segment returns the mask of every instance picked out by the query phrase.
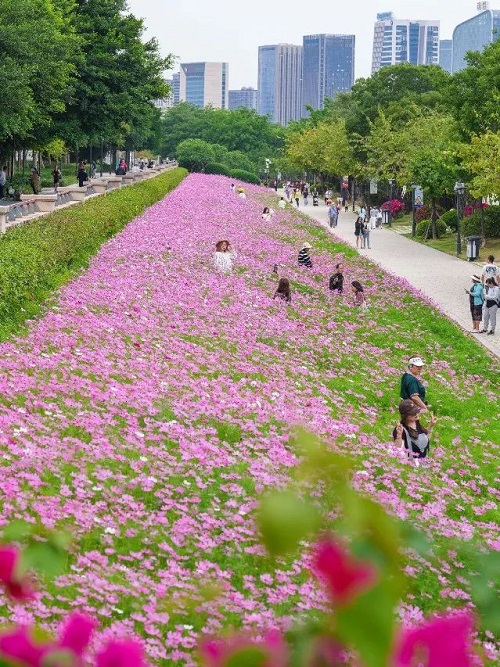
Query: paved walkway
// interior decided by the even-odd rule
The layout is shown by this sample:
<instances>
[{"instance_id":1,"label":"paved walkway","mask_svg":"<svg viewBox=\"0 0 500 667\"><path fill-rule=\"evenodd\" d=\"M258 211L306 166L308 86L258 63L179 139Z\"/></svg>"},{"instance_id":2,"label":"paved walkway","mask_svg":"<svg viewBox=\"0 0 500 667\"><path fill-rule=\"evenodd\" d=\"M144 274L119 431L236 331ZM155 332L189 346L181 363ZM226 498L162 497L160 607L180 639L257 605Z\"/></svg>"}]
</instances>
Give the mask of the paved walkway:
<instances>
[{"instance_id":1,"label":"paved walkway","mask_svg":"<svg viewBox=\"0 0 500 667\"><path fill-rule=\"evenodd\" d=\"M454 321L475 340L500 358L500 323L494 336L473 334L468 297L463 290L471 285L471 274L481 274L482 263L468 262L446 254L420 243L415 242L387 228L382 228L371 231L371 249L359 250L360 254L368 256L383 268L398 276L403 277L413 286L426 294ZM350 211L340 213L338 225L331 233L355 248L354 225L356 214ZM327 216L327 208L320 199L320 207L301 206L300 211L319 221L328 229Z\"/></svg>"}]
</instances>

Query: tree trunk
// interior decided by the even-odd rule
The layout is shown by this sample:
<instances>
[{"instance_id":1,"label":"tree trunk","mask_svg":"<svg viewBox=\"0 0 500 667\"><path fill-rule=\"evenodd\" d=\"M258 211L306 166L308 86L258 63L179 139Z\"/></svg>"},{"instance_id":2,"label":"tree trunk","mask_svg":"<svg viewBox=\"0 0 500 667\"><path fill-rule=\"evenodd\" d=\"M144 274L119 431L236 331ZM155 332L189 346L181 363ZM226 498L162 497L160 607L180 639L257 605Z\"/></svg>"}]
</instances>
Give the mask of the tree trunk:
<instances>
[{"instance_id":1,"label":"tree trunk","mask_svg":"<svg viewBox=\"0 0 500 667\"><path fill-rule=\"evenodd\" d=\"M438 238L437 227L437 218L436 199L434 196L432 199L432 219L431 217L432 223L431 227L432 229L432 237L434 241Z\"/></svg>"}]
</instances>

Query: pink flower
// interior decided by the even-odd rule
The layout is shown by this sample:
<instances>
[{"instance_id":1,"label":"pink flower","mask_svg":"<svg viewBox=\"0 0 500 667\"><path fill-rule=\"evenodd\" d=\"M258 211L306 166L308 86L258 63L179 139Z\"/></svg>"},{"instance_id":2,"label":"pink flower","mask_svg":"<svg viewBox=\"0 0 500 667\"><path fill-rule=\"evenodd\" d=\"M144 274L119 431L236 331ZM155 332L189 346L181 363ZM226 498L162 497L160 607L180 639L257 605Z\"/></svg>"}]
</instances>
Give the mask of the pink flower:
<instances>
[{"instance_id":1,"label":"pink flower","mask_svg":"<svg viewBox=\"0 0 500 667\"><path fill-rule=\"evenodd\" d=\"M81 657L88 645L92 634L96 627L96 623L88 617L78 613L75 613L70 616L62 633L58 648L71 650L77 656Z\"/></svg>"},{"instance_id":2,"label":"pink flower","mask_svg":"<svg viewBox=\"0 0 500 667\"><path fill-rule=\"evenodd\" d=\"M471 640L470 636L473 626L473 616L466 611L455 615L434 618L415 628L403 632L398 649L396 653L394 665L398 667L411 667L416 664L422 664L426 667L473 667L470 651Z\"/></svg>"},{"instance_id":3,"label":"pink flower","mask_svg":"<svg viewBox=\"0 0 500 667\"><path fill-rule=\"evenodd\" d=\"M262 653L262 658L258 664L262 667L287 667L288 663L288 655L287 646L281 634L276 630L271 630L264 637L262 641L250 639L242 635L234 635L224 640L206 640L201 643L200 650L202 658L202 664L206 667L224 667L231 658L235 658L239 652L251 649L258 650Z\"/></svg>"},{"instance_id":4,"label":"pink flower","mask_svg":"<svg viewBox=\"0 0 500 667\"><path fill-rule=\"evenodd\" d=\"M21 600L30 599L33 595L33 590L29 578L19 576L20 556L20 552L16 547L10 546L2 546L0 549L0 581L6 588L10 596L16 599Z\"/></svg>"},{"instance_id":5,"label":"pink flower","mask_svg":"<svg viewBox=\"0 0 500 667\"><path fill-rule=\"evenodd\" d=\"M325 579L331 597L337 604L346 604L363 591L373 586L377 578L377 570L371 563L357 561L341 546L331 539L325 539L317 545L313 561L314 567Z\"/></svg>"},{"instance_id":6,"label":"pink flower","mask_svg":"<svg viewBox=\"0 0 500 667\"><path fill-rule=\"evenodd\" d=\"M30 667L37 667L41 665L43 656L50 651L52 647L49 643L36 643L31 635L31 630L26 627L20 627L10 632L0 636L0 656L10 658L23 665L27 665Z\"/></svg>"},{"instance_id":7,"label":"pink flower","mask_svg":"<svg viewBox=\"0 0 500 667\"><path fill-rule=\"evenodd\" d=\"M142 667L146 664L144 659L142 647L137 643L133 641L110 641L100 653L96 657L96 667Z\"/></svg>"}]
</instances>

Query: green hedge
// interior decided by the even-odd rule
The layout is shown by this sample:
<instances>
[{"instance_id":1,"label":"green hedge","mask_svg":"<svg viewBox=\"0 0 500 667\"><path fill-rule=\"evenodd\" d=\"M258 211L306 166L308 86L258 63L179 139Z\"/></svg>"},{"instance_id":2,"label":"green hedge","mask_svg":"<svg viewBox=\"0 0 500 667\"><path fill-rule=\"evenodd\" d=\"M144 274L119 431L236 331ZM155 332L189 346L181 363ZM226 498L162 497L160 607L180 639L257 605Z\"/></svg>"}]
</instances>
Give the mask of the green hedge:
<instances>
[{"instance_id":1,"label":"green hedge","mask_svg":"<svg viewBox=\"0 0 500 667\"><path fill-rule=\"evenodd\" d=\"M247 182L259 185L260 184L260 180L257 175L253 174L253 173L242 170L237 169L233 169L229 171L229 176L236 179Z\"/></svg>"},{"instance_id":2,"label":"green hedge","mask_svg":"<svg viewBox=\"0 0 500 667\"><path fill-rule=\"evenodd\" d=\"M204 173L209 174L215 174L229 176L231 171L227 165L220 163L214 163L216 162L207 164L205 168Z\"/></svg>"},{"instance_id":3,"label":"green hedge","mask_svg":"<svg viewBox=\"0 0 500 667\"><path fill-rule=\"evenodd\" d=\"M482 210L476 210L471 216L463 218L462 227L462 232L463 236L481 235L481 231L484 224L484 234L486 238L500 238L500 206L489 206Z\"/></svg>"},{"instance_id":4,"label":"green hedge","mask_svg":"<svg viewBox=\"0 0 500 667\"><path fill-rule=\"evenodd\" d=\"M417 224L416 231L417 236L423 238L425 237L427 239L432 238L432 226L430 220L423 220ZM439 217L436 221L436 225L438 238L442 237L447 231L447 227L445 223Z\"/></svg>"},{"instance_id":5,"label":"green hedge","mask_svg":"<svg viewBox=\"0 0 500 667\"><path fill-rule=\"evenodd\" d=\"M78 269L87 265L89 258L94 255L105 241L123 229L127 223L139 215L149 206L160 200L187 176L187 170L177 168L138 184L113 191L103 196L92 199L8 230L0 239L0 338L3 338L39 312L41 303L56 289L73 276Z\"/></svg>"},{"instance_id":6,"label":"green hedge","mask_svg":"<svg viewBox=\"0 0 500 667\"><path fill-rule=\"evenodd\" d=\"M456 210L452 209L447 211L441 215L439 219L446 224L447 227L456 232L458 225L458 219Z\"/></svg>"}]
</instances>

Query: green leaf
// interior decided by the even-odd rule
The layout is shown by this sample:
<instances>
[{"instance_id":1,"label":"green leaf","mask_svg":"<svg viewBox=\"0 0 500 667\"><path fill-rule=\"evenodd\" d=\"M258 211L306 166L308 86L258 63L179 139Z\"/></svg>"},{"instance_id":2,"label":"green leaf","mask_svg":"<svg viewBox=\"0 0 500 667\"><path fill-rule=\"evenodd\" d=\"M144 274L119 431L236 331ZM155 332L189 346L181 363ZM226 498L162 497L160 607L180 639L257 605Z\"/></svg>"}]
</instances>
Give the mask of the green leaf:
<instances>
[{"instance_id":1,"label":"green leaf","mask_svg":"<svg viewBox=\"0 0 500 667\"><path fill-rule=\"evenodd\" d=\"M272 556L281 555L293 551L301 540L309 538L320 529L321 519L319 512L310 504L300 499L291 491L275 492L263 500L259 511L258 522L265 545Z\"/></svg>"},{"instance_id":2,"label":"green leaf","mask_svg":"<svg viewBox=\"0 0 500 667\"><path fill-rule=\"evenodd\" d=\"M3 537L4 541L8 542L21 541L27 537L31 534L33 529L33 525L23 520L15 520L10 523L3 528Z\"/></svg>"},{"instance_id":3,"label":"green leaf","mask_svg":"<svg viewBox=\"0 0 500 667\"><path fill-rule=\"evenodd\" d=\"M56 547L52 542L37 542L31 544L24 549L21 555L21 569L26 572L32 570L51 578L59 575L65 571L67 556L65 551Z\"/></svg>"},{"instance_id":4,"label":"green leaf","mask_svg":"<svg viewBox=\"0 0 500 667\"><path fill-rule=\"evenodd\" d=\"M256 646L252 647L248 647L236 652L224 663L224 667L264 667L268 656L264 650Z\"/></svg>"}]
</instances>

